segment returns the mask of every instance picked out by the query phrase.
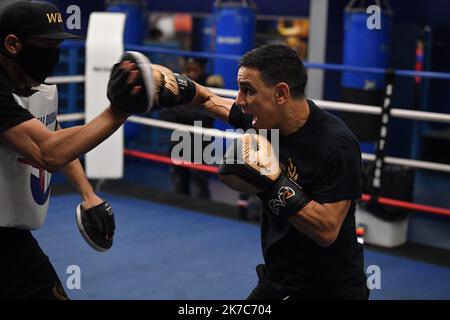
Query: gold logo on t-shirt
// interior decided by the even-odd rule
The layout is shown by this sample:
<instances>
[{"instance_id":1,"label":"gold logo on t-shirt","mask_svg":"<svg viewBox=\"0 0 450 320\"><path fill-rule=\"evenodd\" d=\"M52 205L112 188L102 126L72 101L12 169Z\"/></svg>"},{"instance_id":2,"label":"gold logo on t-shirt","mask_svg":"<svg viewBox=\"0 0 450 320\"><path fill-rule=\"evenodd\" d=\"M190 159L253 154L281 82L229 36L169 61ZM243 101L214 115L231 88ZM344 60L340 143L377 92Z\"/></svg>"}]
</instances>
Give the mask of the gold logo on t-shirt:
<instances>
[{"instance_id":1,"label":"gold logo on t-shirt","mask_svg":"<svg viewBox=\"0 0 450 320\"><path fill-rule=\"evenodd\" d=\"M298 180L298 171L296 166L291 159L290 157L288 160L287 173L288 177L297 182Z\"/></svg>"}]
</instances>

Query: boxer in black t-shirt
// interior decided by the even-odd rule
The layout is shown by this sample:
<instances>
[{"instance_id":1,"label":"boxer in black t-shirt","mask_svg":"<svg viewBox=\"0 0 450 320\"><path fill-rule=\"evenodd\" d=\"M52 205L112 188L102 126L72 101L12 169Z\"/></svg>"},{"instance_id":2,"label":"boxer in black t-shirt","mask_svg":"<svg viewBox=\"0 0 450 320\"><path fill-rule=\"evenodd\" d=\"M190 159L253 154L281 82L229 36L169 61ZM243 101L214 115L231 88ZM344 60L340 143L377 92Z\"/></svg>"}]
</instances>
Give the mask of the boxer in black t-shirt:
<instances>
[{"instance_id":1,"label":"boxer in black t-shirt","mask_svg":"<svg viewBox=\"0 0 450 320\"><path fill-rule=\"evenodd\" d=\"M369 293L366 284L362 246L357 242L355 226L355 203L361 196L361 154L358 141L342 121L317 107L313 101L306 99L304 90L307 80L306 70L294 50L282 45L265 45L246 53L240 60L238 78L239 89L236 100L219 97L204 87L163 67L152 65L153 73L157 86L158 104L168 107L182 103L195 107L199 106L209 114L239 128L278 129L280 134L279 151L276 168L264 168L263 164L258 162L249 163L252 153L259 153L260 149L251 147L251 140L255 139L259 148L270 143L259 136L255 138L242 138L240 154L245 163L239 167L226 163L220 166L219 175L225 183L239 191L256 190L263 203L264 211L261 222L262 247L265 264L257 267L259 282L247 299L368 299Z\"/></svg>"}]
</instances>

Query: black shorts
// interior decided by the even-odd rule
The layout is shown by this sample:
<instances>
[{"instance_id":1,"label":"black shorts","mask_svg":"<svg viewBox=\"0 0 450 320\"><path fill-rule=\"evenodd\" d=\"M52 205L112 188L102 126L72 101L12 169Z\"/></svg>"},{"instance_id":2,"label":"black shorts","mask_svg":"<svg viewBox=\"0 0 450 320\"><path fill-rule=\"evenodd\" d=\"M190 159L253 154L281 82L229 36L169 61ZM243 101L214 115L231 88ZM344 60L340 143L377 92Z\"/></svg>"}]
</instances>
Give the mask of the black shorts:
<instances>
[{"instance_id":1,"label":"black shorts","mask_svg":"<svg viewBox=\"0 0 450 320\"><path fill-rule=\"evenodd\" d=\"M55 271L48 258L41 249L30 231L11 228L0 227L0 300L23 300L27 299L38 300L67 300L68 298Z\"/></svg>"},{"instance_id":2,"label":"black shorts","mask_svg":"<svg viewBox=\"0 0 450 320\"><path fill-rule=\"evenodd\" d=\"M369 290L366 285L361 285L344 288L340 288L336 290L329 289L311 290L307 290L302 294L294 293L296 294L291 294L274 290L260 282L256 286L247 298L247 300L368 300L369 296Z\"/></svg>"},{"instance_id":3,"label":"black shorts","mask_svg":"<svg viewBox=\"0 0 450 320\"><path fill-rule=\"evenodd\" d=\"M259 279L257 286L255 287L247 298L247 300L368 300L371 291L368 289L364 278L359 279L332 287L319 284L313 285L309 287L295 290L277 290L273 284L269 283L264 274L263 270L263 265L259 265L257 268Z\"/></svg>"}]
</instances>

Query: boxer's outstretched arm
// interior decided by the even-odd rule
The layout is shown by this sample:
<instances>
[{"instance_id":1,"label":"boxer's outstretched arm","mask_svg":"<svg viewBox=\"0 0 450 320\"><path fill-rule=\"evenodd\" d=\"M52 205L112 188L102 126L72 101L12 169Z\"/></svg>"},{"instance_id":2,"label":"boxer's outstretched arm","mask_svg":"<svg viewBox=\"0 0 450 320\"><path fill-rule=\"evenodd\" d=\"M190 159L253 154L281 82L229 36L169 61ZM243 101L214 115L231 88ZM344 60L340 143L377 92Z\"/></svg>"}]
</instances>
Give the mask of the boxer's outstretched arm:
<instances>
[{"instance_id":1,"label":"boxer's outstretched arm","mask_svg":"<svg viewBox=\"0 0 450 320\"><path fill-rule=\"evenodd\" d=\"M220 97L212 92L207 88L184 76L178 74L174 74L169 68L160 65L152 64L152 70L156 94L154 104L165 107L171 107L177 105L184 105L191 108L200 108L212 117L228 122L231 108L235 100Z\"/></svg>"},{"instance_id":2,"label":"boxer's outstretched arm","mask_svg":"<svg viewBox=\"0 0 450 320\"><path fill-rule=\"evenodd\" d=\"M196 86L196 95L194 99L191 104L194 106L199 106L210 116L221 120L227 122L229 121L229 114L232 107L235 102L235 99L224 98L219 96L215 94L207 88L195 82Z\"/></svg>"}]
</instances>

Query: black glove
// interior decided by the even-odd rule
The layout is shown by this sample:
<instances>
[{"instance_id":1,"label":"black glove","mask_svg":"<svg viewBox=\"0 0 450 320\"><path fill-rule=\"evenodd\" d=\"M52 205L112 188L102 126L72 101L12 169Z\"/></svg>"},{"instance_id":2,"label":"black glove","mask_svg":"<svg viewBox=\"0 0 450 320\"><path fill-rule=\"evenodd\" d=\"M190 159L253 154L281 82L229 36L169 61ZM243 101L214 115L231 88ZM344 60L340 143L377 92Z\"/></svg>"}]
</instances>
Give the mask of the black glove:
<instances>
[{"instance_id":1,"label":"black glove","mask_svg":"<svg viewBox=\"0 0 450 320\"><path fill-rule=\"evenodd\" d=\"M114 65L112 70L107 89L107 96L111 103L112 107L125 114L130 115L134 113L139 114L144 114L150 111L153 105L154 95L155 90L153 80L150 61L142 54L137 52L125 52L122 56L120 62ZM120 68L120 64L124 61L129 61L136 64L136 69L133 70L139 70L140 74L138 78L131 83L128 83L128 78L131 71ZM131 94L134 86L142 86L142 90L135 94Z\"/></svg>"},{"instance_id":2,"label":"black glove","mask_svg":"<svg viewBox=\"0 0 450 320\"><path fill-rule=\"evenodd\" d=\"M85 211L81 204L78 205L76 211L76 219L79 230L86 242L93 248L98 251L105 251L111 248L113 241L113 237L115 229L115 220L111 205L105 201L104 202Z\"/></svg>"},{"instance_id":3,"label":"black glove","mask_svg":"<svg viewBox=\"0 0 450 320\"><path fill-rule=\"evenodd\" d=\"M300 210L304 208L311 200L309 197L298 184L282 173L270 189L262 193L259 193L258 196L262 201L265 208L275 215L281 218L286 219L296 214Z\"/></svg>"}]
</instances>

